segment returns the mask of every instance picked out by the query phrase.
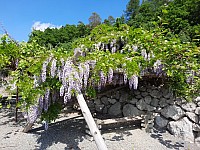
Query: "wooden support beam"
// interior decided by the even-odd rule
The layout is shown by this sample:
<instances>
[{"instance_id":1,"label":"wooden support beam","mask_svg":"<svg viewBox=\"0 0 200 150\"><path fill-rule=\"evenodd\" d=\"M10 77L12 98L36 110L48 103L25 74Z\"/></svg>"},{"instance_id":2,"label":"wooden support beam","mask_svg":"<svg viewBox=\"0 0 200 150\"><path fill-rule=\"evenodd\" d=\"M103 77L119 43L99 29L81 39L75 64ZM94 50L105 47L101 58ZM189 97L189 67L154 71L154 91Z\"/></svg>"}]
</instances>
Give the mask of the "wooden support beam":
<instances>
[{"instance_id":1,"label":"wooden support beam","mask_svg":"<svg viewBox=\"0 0 200 150\"><path fill-rule=\"evenodd\" d=\"M82 112L87 124L94 139L98 149L101 150L108 150L106 145L104 141L96 124L94 120L88 107L82 94L83 93L78 93L76 96L77 99L80 106Z\"/></svg>"},{"instance_id":2,"label":"wooden support beam","mask_svg":"<svg viewBox=\"0 0 200 150\"><path fill-rule=\"evenodd\" d=\"M28 122L24 128L23 131L24 132L26 133L31 130L33 125L34 125L34 123L30 123Z\"/></svg>"}]
</instances>

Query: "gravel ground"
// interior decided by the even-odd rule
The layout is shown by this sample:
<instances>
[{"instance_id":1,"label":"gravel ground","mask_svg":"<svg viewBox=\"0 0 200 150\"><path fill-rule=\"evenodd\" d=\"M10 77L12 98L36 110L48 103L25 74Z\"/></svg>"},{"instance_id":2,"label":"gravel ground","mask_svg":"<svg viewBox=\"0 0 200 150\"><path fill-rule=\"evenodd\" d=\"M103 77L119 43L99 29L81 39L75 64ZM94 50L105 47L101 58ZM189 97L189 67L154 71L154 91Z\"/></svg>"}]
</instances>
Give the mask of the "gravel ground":
<instances>
[{"instance_id":1,"label":"gravel ground","mask_svg":"<svg viewBox=\"0 0 200 150\"><path fill-rule=\"evenodd\" d=\"M47 131L44 131L40 124L36 124L33 130L29 133L25 133L21 132L23 129L24 123L23 119L16 124L14 121L14 115L10 110L0 109L0 150L97 150L94 140L93 142L90 137L86 136L84 132L85 127L85 123L84 119L76 114L72 113L66 115L62 114L60 119L59 119L54 123L52 123ZM102 133L104 139L109 150L166 150L170 149L181 150L199 150L200 148L195 145L191 143L187 143L180 139L176 138L168 133L156 130L152 134L148 134L141 130L137 127L128 127L121 129L103 130Z\"/></svg>"}]
</instances>

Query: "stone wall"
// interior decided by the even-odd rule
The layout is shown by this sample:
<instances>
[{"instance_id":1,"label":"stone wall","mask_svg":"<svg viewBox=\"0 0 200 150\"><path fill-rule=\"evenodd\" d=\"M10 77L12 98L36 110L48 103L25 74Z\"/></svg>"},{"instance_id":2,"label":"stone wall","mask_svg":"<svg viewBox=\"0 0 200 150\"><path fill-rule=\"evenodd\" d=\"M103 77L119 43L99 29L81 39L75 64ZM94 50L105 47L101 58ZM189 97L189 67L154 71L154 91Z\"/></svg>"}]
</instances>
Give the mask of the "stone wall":
<instances>
[{"instance_id":1,"label":"stone wall","mask_svg":"<svg viewBox=\"0 0 200 150\"><path fill-rule=\"evenodd\" d=\"M135 116L139 116L144 115L149 112L155 113L154 121L154 125L159 128L163 128L167 130L172 134L176 136L182 137L185 141L194 142L200 146L200 97L197 97L193 102L189 103L182 99L178 98L174 98L173 94L169 90L168 88L161 86L155 86L150 84L145 86L139 86L138 90L129 90L128 87L116 90L107 91L96 99L94 100L90 100L88 104L90 109L94 112L94 111L98 114L104 114L104 116L116 117Z\"/></svg>"}]
</instances>

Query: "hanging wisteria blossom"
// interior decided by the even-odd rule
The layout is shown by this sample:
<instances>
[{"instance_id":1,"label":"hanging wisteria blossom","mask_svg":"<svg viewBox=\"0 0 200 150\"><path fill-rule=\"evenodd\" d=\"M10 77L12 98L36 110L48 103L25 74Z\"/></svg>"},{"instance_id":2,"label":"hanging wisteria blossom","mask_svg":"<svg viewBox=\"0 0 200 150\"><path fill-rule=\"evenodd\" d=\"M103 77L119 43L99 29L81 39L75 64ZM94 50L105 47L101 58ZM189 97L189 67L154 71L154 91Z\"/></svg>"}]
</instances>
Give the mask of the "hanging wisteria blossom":
<instances>
[{"instance_id":1,"label":"hanging wisteria blossom","mask_svg":"<svg viewBox=\"0 0 200 150\"><path fill-rule=\"evenodd\" d=\"M35 88L39 86L39 80L38 82L39 79L35 74L33 78L34 78L34 86L33 84L34 88Z\"/></svg>"},{"instance_id":2,"label":"hanging wisteria blossom","mask_svg":"<svg viewBox=\"0 0 200 150\"><path fill-rule=\"evenodd\" d=\"M63 58L60 59L62 70L64 68L65 64L65 62Z\"/></svg>"},{"instance_id":3,"label":"hanging wisteria blossom","mask_svg":"<svg viewBox=\"0 0 200 150\"><path fill-rule=\"evenodd\" d=\"M58 65L57 72L57 76L60 82L61 80L62 82L62 76L63 74L60 67Z\"/></svg>"},{"instance_id":4,"label":"hanging wisteria blossom","mask_svg":"<svg viewBox=\"0 0 200 150\"><path fill-rule=\"evenodd\" d=\"M96 64L96 60L90 60L89 65L90 63L91 68L94 69Z\"/></svg>"},{"instance_id":5,"label":"hanging wisteria blossom","mask_svg":"<svg viewBox=\"0 0 200 150\"><path fill-rule=\"evenodd\" d=\"M80 65L79 63L78 69L79 77L81 81L81 86L82 84L84 72L83 66L82 62Z\"/></svg>"},{"instance_id":6,"label":"hanging wisteria blossom","mask_svg":"<svg viewBox=\"0 0 200 150\"><path fill-rule=\"evenodd\" d=\"M49 96L50 92L50 89L47 89L44 97L44 111L47 111L50 104Z\"/></svg>"},{"instance_id":7,"label":"hanging wisteria blossom","mask_svg":"<svg viewBox=\"0 0 200 150\"><path fill-rule=\"evenodd\" d=\"M100 82L101 86L105 86L107 81L107 77L105 76L103 71L100 71Z\"/></svg>"},{"instance_id":8,"label":"hanging wisteria blossom","mask_svg":"<svg viewBox=\"0 0 200 150\"><path fill-rule=\"evenodd\" d=\"M34 123L38 117L38 113L39 115L38 110L38 106L36 105L32 105L34 106L31 106L28 112L28 116L27 121L30 123Z\"/></svg>"},{"instance_id":9,"label":"hanging wisteria blossom","mask_svg":"<svg viewBox=\"0 0 200 150\"><path fill-rule=\"evenodd\" d=\"M51 69L51 77L54 77L55 76L56 68L56 64L57 60L55 58L52 60Z\"/></svg>"},{"instance_id":10,"label":"hanging wisteria blossom","mask_svg":"<svg viewBox=\"0 0 200 150\"><path fill-rule=\"evenodd\" d=\"M113 75L113 69L111 68L109 68L108 75L108 82L109 84L112 83Z\"/></svg>"},{"instance_id":11,"label":"hanging wisteria blossom","mask_svg":"<svg viewBox=\"0 0 200 150\"><path fill-rule=\"evenodd\" d=\"M116 47L114 46L113 48L112 46L111 53L116 53Z\"/></svg>"},{"instance_id":12,"label":"hanging wisteria blossom","mask_svg":"<svg viewBox=\"0 0 200 150\"><path fill-rule=\"evenodd\" d=\"M144 58L146 61L148 59L148 55L145 49L142 49L141 52L141 54Z\"/></svg>"},{"instance_id":13,"label":"hanging wisteria blossom","mask_svg":"<svg viewBox=\"0 0 200 150\"><path fill-rule=\"evenodd\" d=\"M46 70L47 72L46 68L47 70L48 61L44 61L43 63L41 76L42 82L45 82L46 80Z\"/></svg>"},{"instance_id":14,"label":"hanging wisteria blossom","mask_svg":"<svg viewBox=\"0 0 200 150\"><path fill-rule=\"evenodd\" d=\"M119 85L123 85L124 81L123 75L120 75L119 78Z\"/></svg>"},{"instance_id":15,"label":"hanging wisteria blossom","mask_svg":"<svg viewBox=\"0 0 200 150\"><path fill-rule=\"evenodd\" d=\"M70 100L68 98L70 97L69 94L70 93L65 93L64 96L64 102L65 104Z\"/></svg>"},{"instance_id":16,"label":"hanging wisteria blossom","mask_svg":"<svg viewBox=\"0 0 200 150\"><path fill-rule=\"evenodd\" d=\"M137 51L138 49L139 48L135 45L132 45L132 47L133 51Z\"/></svg>"},{"instance_id":17,"label":"hanging wisteria blossom","mask_svg":"<svg viewBox=\"0 0 200 150\"><path fill-rule=\"evenodd\" d=\"M138 76L134 75L129 79L129 88L131 89L134 88L132 89L137 89L138 85Z\"/></svg>"},{"instance_id":18,"label":"hanging wisteria blossom","mask_svg":"<svg viewBox=\"0 0 200 150\"><path fill-rule=\"evenodd\" d=\"M64 95L64 91L65 89L63 85L61 85L60 90L60 96L63 96Z\"/></svg>"},{"instance_id":19,"label":"hanging wisteria blossom","mask_svg":"<svg viewBox=\"0 0 200 150\"><path fill-rule=\"evenodd\" d=\"M127 75L128 74L124 73L124 84L127 84Z\"/></svg>"},{"instance_id":20,"label":"hanging wisteria blossom","mask_svg":"<svg viewBox=\"0 0 200 150\"><path fill-rule=\"evenodd\" d=\"M66 87L67 87L68 82L67 78L68 78L73 69L72 66L72 62L68 60L69 61L66 61L63 69L62 82L63 86Z\"/></svg>"},{"instance_id":21,"label":"hanging wisteria blossom","mask_svg":"<svg viewBox=\"0 0 200 150\"><path fill-rule=\"evenodd\" d=\"M156 63L155 61L153 68L154 66L154 71L158 76L161 72L162 74L162 66L163 68L161 61L160 60L156 60Z\"/></svg>"},{"instance_id":22,"label":"hanging wisteria blossom","mask_svg":"<svg viewBox=\"0 0 200 150\"><path fill-rule=\"evenodd\" d=\"M84 65L84 88L88 87L87 86L87 84L89 76L89 72L90 70L88 62L87 61Z\"/></svg>"},{"instance_id":23,"label":"hanging wisteria blossom","mask_svg":"<svg viewBox=\"0 0 200 150\"><path fill-rule=\"evenodd\" d=\"M117 84L119 77L118 73L117 75L116 73L113 77L113 81L112 82L114 86Z\"/></svg>"},{"instance_id":24,"label":"hanging wisteria blossom","mask_svg":"<svg viewBox=\"0 0 200 150\"><path fill-rule=\"evenodd\" d=\"M40 96L38 100L39 106L39 112L41 113L44 107L44 101L42 96Z\"/></svg>"}]
</instances>

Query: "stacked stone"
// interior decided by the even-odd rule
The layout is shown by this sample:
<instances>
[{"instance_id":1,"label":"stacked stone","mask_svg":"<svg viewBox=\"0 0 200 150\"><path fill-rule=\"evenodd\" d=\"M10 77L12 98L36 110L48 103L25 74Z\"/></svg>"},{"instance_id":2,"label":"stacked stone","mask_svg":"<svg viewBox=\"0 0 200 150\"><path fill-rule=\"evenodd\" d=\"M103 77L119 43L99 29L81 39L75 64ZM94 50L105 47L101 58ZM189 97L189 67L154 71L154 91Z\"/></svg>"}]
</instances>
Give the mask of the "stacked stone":
<instances>
[{"instance_id":1,"label":"stacked stone","mask_svg":"<svg viewBox=\"0 0 200 150\"><path fill-rule=\"evenodd\" d=\"M149 113L155 114L157 115L153 118L157 127L166 129L173 135L181 137L186 141L194 142L200 145L200 97L197 97L193 102L189 103L184 100L179 98L175 99L172 93L168 88L161 86L157 87L152 85L148 85L146 86L139 86L138 90L131 91L126 89L118 90L114 92L108 94L94 100L94 104L91 109L95 110L98 113L109 114L107 115L124 117L131 116L143 116Z\"/></svg>"}]
</instances>

